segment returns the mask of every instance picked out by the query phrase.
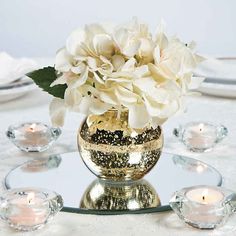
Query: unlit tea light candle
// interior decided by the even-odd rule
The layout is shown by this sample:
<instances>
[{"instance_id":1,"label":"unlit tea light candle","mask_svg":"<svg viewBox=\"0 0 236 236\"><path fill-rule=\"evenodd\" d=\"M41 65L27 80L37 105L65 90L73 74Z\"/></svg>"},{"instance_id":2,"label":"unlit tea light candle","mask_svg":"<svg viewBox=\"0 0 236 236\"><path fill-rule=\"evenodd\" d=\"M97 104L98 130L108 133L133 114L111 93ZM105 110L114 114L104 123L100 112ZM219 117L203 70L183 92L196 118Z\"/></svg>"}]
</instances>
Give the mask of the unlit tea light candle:
<instances>
[{"instance_id":1,"label":"unlit tea light candle","mask_svg":"<svg viewBox=\"0 0 236 236\"><path fill-rule=\"evenodd\" d=\"M217 143L223 139L227 134L227 128L221 125L217 126L209 123L199 122L192 122L185 125L186 126L181 126L178 128L174 129L174 135L178 137L186 146L189 150L197 152L202 152L211 150L214 146Z\"/></svg>"},{"instance_id":2,"label":"unlit tea light candle","mask_svg":"<svg viewBox=\"0 0 236 236\"><path fill-rule=\"evenodd\" d=\"M54 141L60 136L61 132L62 131L58 128L50 127L48 125L38 122L26 122L26 123L15 125L10 126L7 131L7 137L19 148L23 151L30 152L40 152L44 151L49 148Z\"/></svg>"}]
</instances>

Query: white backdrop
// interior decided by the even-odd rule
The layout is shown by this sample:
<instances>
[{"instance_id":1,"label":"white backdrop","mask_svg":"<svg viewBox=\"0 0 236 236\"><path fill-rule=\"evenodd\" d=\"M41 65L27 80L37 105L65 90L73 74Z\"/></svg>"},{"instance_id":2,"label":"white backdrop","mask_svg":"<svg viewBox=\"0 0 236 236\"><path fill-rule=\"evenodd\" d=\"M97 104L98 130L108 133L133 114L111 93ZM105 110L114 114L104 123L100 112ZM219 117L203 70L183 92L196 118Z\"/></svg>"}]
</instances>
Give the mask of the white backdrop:
<instances>
[{"instance_id":1,"label":"white backdrop","mask_svg":"<svg viewBox=\"0 0 236 236\"><path fill-rule=\"evenodd\" d=\"M118 23L126 21L134 16L138 16L142 20L149 24L154 31L161 18L164 18L167 24L169 33L173 34L177 33L182 39L188 41L193 39L197 42L199 51L202 53L225 56L236 56L236 0L130 0L45 0L0 0L0 51L6 51L15 56L32 56L36 57L49 56L54 56L56 50L64 45L65 39L72 30L85 24L100 21L113 21Z\"/></svg>"}]
</instances>

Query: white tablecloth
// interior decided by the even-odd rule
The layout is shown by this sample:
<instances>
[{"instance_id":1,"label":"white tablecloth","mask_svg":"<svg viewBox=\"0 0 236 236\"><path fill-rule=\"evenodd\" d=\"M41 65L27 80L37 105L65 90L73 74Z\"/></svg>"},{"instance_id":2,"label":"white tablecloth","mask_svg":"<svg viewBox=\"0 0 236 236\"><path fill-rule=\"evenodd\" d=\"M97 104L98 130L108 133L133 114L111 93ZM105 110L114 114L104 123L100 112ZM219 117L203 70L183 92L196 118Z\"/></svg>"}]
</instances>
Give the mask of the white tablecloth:
<instances>
[{"instance_id":1,"label":"white tablecloth","mask_svg":"<svg viewBox=\"0 0 236 236\"><path fill-rule=\"evenodd\" d=\"M193 157L210 164L219 170L223 176L223 185L228 188L236 191L236 100L227 99L202 96L188 98L187 112L172 118L164 125L165 141L164 151L181 154ZM197 230L185 224L172 212L136 215L103 216L74 214L60 212L45 228L31 233L24 233L16 232L10 229L2 222L0 222L0 236L15 235L29 235L42 236L55 235L59 236L90 235L156 235L176 235L236 235L236 217L234 216L230 219L226 225L215 230ZM18 122L34 120L49 123L48 105L52 97L39 90L39 89L19 99L9 102L0 104L0 177L3 182L4 176L14 167L28 160L34 159L38 154L27 154L20 151L6 138L5 131L9 125ZM228 137L211 152L200 154L191 153L173 137L172 132L173 128L179 124L194 120L210 121L216 123L221 123L228 127L229 131ZM62 153L76 150L76 133L82 118L82 115L70 113L67 117L65 126L62 135L53 147L48 151L43 153L45 156L52 153ZM0 190L3 191L3 184Z\"/></svg>"}]
</instances>

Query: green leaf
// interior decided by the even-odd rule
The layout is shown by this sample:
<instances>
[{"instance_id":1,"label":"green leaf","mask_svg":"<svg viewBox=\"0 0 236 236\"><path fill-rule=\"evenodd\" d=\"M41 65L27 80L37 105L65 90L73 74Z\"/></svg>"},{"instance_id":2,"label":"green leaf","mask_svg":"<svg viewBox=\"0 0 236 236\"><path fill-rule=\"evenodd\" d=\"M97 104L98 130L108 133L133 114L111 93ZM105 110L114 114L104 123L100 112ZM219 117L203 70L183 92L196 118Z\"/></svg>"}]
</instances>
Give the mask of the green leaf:
<instances>
[{"instance_id":1,"label":"green leaf","mask_svg":"<svg viewBox=\"0 0 236 236\"><path fill-rule=\"evenodd\" d=\"M67 85L56 85L52 87L50 87L51 83L57 79L57 76L56 71L54 67L44 67L44 68L28 73L27 76L31 78L37 85L45 91L54 96L55 97L62 98L62 99L64 98L64 94L67 87Z\"/></svg>"}]
</instances>

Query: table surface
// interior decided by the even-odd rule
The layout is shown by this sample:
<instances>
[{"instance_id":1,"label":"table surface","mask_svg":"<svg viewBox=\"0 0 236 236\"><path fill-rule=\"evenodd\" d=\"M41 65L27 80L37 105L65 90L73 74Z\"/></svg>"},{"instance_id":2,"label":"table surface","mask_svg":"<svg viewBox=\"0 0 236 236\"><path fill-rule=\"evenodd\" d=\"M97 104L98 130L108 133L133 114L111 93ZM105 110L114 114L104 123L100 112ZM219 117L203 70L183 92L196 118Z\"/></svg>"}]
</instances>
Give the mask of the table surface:
<instances>
[{"instance_id":1,"label":"table surface","mask_svg":"<svg viewBox=\"0 0 236 236\"><path fill-rule=\"evenodd\" d=\"M198 159L211 165L219 170L223 177L223 186L236 191L236 142L236 100L223 98L203 96L188 97L186 106L187 108L185 113L179 114L169 120L163 125L165 137L164 151L192 157ZM236 216L234 216L223 226L215 230L199 230L191 227L182 222L172 211L168 212L134 215L103 216L75 214L60 212L51 223L42 229L31 233L25 233L15 232L5 225L4 222L0 221L0 235L29 235L42 236L55 235L59 236L90 235L161 235L163 236L168 235L236 235ZM38 89L18 99L0 104L0 177L2 181L0 192L4 190L3 181L6 174L14 167L29 160L33 160L39 156L47 156L50 154L56 154L73 151L77 150L76 141L76 136L77 130L83 118L81 114L71 113L67 115L65 126L63 128L63 133L54 146L44 153L34 153L28 154L20 151L6 138L5 133L8 126L13 123L35 120L50 123L48 108L51 98L48 94ZM229 130L228 136L210 152L198 154L187 151L183 145L173 137L172 132L173 128L179 125L191 121L200 121L211 121L217 124L224 124ZM170 185L173 180L170 179Z\"/></svg>"}]
</instances>

